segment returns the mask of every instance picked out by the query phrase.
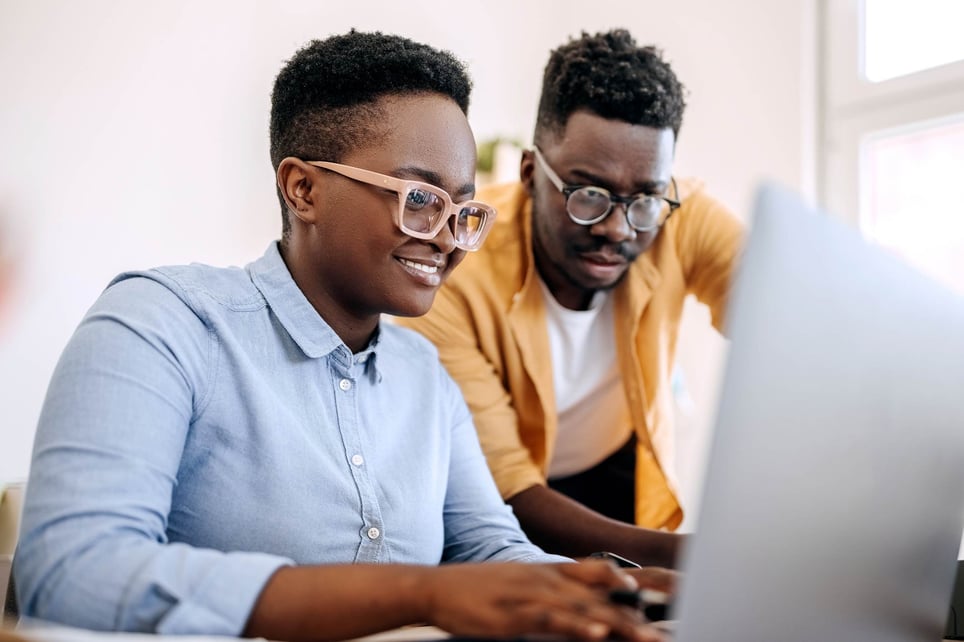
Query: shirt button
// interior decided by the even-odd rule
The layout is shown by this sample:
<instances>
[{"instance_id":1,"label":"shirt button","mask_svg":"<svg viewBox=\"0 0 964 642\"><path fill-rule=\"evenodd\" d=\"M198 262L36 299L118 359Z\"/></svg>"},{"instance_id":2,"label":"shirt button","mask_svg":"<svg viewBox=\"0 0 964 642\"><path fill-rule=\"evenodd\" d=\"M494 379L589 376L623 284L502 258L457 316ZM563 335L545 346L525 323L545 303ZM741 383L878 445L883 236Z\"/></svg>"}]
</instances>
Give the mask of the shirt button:
<instances>
[{"instance_id":1,"label":"shirt button","mask_svg":"<svg viewBox=\"0 0 964 642\"><path fill-rule=\"evenodd\" d=\"M377 539L380 535L380 533L379 529L375 527L371 527L368 531L367 534L369 538L373 540Z\"/></svg>"},{"instance_id":2,"label":"shirt button","mask_svg":"<svg viewBox=\"0 0 964 642\"><path fill-rule=\"evenodd\" d=\"M351 388L352 384L350 380L346 379L341 379L338 384L341 390L346 391L347 391Z\"/></svg>"},{"instance_id":3,"label":"shirt button","mask_svg":"<svg viewBox=\"0 0 964 642\"><path fill-rule=\"evenodd\" d=\"M351 463L356 466L361 466L364 462L364 458L360 454L356 454L351 457Z\"/></svg>"}]
</instances>

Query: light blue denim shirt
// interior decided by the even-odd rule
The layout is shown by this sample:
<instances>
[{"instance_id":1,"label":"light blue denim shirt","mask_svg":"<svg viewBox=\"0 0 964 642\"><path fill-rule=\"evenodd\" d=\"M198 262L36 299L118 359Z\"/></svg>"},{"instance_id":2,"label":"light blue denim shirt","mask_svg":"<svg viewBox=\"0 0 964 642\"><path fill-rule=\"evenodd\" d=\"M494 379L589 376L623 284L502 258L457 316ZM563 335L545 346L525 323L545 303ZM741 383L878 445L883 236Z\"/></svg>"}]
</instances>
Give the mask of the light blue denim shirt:
<instances>
[{"instance_id":1,"label":"light blue denim shirt","mask_svg":"<svg viewBox=\"0 0 964 642\"><path fill-rule=\"evenodd\" d=\"M25 615L85 628L181 634L240 634L265 582L279 566L289 564L385 563L437 564L441 562L494 560L561 561L530 544L497 491L486 466L468 410L430 343L411 331L383 322L376 342L355 356L301 294L273 242L263 257L243 269L190 265L123 274L113 281L85 317L63 353L50 384L36 437L15 570L20 605Z\"/></svg>"}]
</instances>

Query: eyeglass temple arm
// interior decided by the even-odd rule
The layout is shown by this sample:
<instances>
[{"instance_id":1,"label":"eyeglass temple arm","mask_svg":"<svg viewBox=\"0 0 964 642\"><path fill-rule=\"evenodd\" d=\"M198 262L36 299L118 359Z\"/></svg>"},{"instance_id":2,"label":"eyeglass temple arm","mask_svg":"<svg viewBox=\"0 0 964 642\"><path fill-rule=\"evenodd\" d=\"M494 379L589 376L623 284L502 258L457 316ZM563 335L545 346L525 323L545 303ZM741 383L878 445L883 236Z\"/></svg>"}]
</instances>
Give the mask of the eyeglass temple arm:
<instances>
[{"instance_id":1,"label":"eyeglass temple arm","mask_svg":"<svg viewBox=\"0 0 964 642\"><path fill-rule=\"evenodd\" d=\"M679 197L678 187L676 182L675 177L671 177L671 182L673 186L673 192L676 199L671 199L667 197L663 197L666 202L670 205L670 210L666 218L662 221L663 226L671 217L675 211L681 207L681 201Z\"/></svg>"}]
</instances>

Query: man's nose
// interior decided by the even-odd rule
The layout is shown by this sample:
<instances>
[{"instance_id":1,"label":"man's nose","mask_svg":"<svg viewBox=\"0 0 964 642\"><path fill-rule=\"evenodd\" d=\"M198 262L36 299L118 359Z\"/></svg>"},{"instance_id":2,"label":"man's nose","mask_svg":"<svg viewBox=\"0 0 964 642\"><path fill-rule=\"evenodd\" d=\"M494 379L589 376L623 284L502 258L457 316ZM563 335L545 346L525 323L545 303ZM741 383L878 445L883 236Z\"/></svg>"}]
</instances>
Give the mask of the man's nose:
<instances>
[{"instance_id":1,"label":"man's nose","mask_svg":"<svg viewBox=\"0 0 964 642\"><path fill-rule=\"evenodd\" d=\"M591 226L591 230L592 234L605 237L610 241L614 243L619 243L635 239L637 233L629 223L628 218L627 205L623 203L614 203L611 210L605 218Z\"/></svg>"}]
</instances>

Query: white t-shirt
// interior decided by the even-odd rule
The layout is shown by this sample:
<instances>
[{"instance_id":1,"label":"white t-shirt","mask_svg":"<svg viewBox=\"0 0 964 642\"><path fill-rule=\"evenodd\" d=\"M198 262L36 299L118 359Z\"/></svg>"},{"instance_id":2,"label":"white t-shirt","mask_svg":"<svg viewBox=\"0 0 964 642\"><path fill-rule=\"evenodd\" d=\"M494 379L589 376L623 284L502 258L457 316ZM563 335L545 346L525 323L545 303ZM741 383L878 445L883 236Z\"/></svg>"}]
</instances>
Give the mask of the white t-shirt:
<instances>
[{"instance_id":1,"label":"white t-shirt","mask_svg":"<svg viewBox=\"0 0 964 642\"><path fill-rule=\"evenodd\" d=\"M599 463L620 448L632 434L632 423L616 357L612 295L607 292L598 291L587 311L568 310L557 302L541 279L540 284L545 302L558 422L558 432L553 457L549 464L549 478L566 476L581 472Z\"/></svg>"}]
</instances>

